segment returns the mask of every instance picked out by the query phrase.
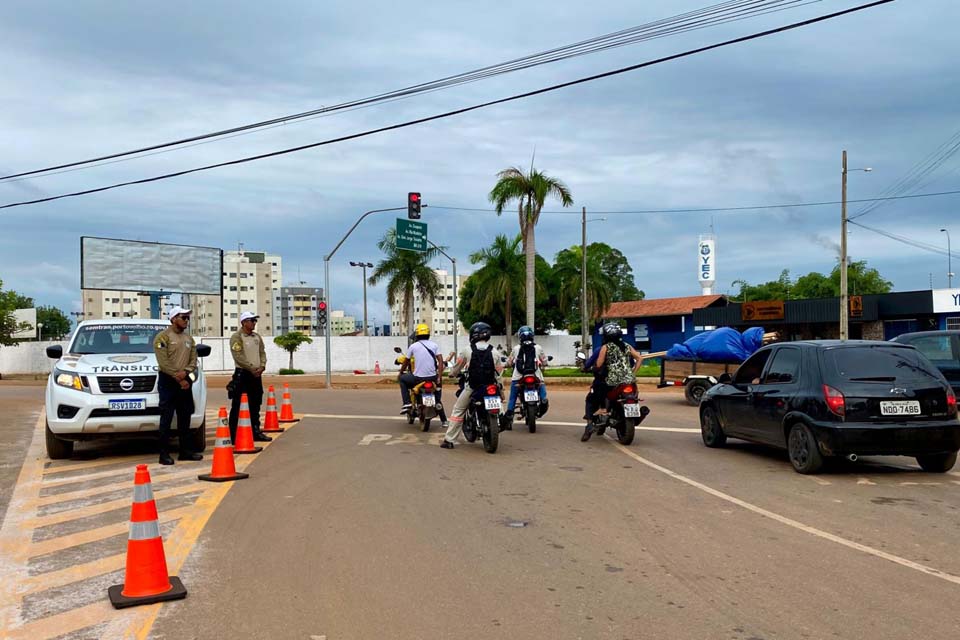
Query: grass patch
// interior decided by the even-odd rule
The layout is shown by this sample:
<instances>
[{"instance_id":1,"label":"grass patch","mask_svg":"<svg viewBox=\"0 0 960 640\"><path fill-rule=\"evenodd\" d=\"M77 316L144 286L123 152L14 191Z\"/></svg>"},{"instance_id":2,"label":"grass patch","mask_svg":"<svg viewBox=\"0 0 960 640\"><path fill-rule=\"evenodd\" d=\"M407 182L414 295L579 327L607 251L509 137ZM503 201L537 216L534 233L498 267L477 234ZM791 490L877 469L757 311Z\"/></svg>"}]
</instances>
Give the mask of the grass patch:
<instances>
[{"instance_id":1,"label":"grass patch","mask_svg":"<svg viewBox=\"0 0 960 640\"><path fill-rule=\"evenodd\" d=\"M281 368L279 372L280 375L303 375L305 371L298 369L293 369Z\"/></svg>"}]
</instances>

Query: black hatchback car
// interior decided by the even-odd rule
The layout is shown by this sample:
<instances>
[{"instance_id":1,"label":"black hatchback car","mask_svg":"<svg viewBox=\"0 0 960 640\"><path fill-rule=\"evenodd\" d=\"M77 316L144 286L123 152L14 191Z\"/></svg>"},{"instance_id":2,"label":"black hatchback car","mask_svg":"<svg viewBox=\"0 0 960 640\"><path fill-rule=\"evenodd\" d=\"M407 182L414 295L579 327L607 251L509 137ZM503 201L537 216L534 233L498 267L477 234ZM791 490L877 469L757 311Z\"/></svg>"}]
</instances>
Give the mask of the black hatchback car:
<instances>
[{"instance_id":1,"label":"black hatchback car","mask_svg":"<svg viewBox=\"0 0 960 640\"><path fill-rule=\"evenodd\" d=\"M939 330L908 333L893 338L894 342L911 345L923 354L934 366L938 368L951 385L955 394L960 394L960 330Z\"/></svg>"},{"instance_id":2,"label":"black hatchback car","mask_svg":"<svg viewBox=\"0 0 960 640\"><path fill-rule=\"evenodd\" d=\"M946 472L954 466L960 446L960 423L957 412L957 397L941 373L916 348L891 342L818 340L773 344L760 349L741 365L732 378L724 374L720 383L705 392L700 407L701 434L706 447L722 447L730 436L786 449L795 471L807 474L819 472L826 457L845 456L855 460L858 455L912 455L926 472Z\"/></svg>"}]
</instances>

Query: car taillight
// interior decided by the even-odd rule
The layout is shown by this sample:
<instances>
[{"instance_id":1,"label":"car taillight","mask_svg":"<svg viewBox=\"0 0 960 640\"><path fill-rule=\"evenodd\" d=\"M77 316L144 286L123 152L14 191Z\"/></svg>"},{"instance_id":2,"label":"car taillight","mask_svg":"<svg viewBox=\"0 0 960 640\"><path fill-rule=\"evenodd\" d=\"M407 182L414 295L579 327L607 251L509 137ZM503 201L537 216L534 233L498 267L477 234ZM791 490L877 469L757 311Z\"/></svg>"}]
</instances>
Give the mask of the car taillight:
<instances>
[{"instance_id":1,"label":"car taillight","mask_svg":"<svg viewBox=\"0 0 960 640\"><path fill-rule=\"evenodd\" d=\"M623 393L626 394L632 394L636 392L636 391L635 387L631 385L628 385L623 388Z\"/></svg>"},{"instance_id":2,"label":"car taillight","mask_svg":"<svg viewBox=\"0 0 960 640\"><path fill-rule=\"evenodd\" d=\"M946 398L947 402L947 407L948 415L956 415L958 410L957 407L957 398L955 394L952 389L948 389Z\"/></svg>"},{"instance_id":3,"label":"car taillight","mask_svg":"<svg viewBox=\"0 0 960 640\"><path fill-rule=\"evenodd\" d=\"M531 385L535 383L536 383L537 379L533 376L527 376L525 377L524 378L524 383L527 384Z\"/></svg>"},{"instance_id":4,"label":"car taillight","mask_svg":"<svg viewBox=\"0 0 960 640\"><path fill-rule=\"evenodd\" d=\"M838 390L823 383L822 387L825 401L830 411L836 415L843 417L845 414L845 399L843 394Z\"/></svg>"},{"instance_id":5,"label":"car taillight","mask_svg":"<svg viewBox=\"0 0 960 640\"><path fill-rule=\"evenodd\" d=\"M498 390L496 385L489 385L486 390L486 394L489 396L497 395L498 394Z\"/></svg>"}]
</instances>

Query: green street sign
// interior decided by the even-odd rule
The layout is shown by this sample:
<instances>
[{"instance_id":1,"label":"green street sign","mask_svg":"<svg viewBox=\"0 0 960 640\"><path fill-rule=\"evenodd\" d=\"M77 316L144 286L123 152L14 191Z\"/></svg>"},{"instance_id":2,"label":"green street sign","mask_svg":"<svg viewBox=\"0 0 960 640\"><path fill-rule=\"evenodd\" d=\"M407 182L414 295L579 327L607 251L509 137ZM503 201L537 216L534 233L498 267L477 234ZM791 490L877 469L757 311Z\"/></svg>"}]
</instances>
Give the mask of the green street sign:
<instances>
[{"instance_id":1,"label":"green street sign","mask_svg":"<svg viewBox=\"0 0 960 640\"><path fill-rule=\"evenodd\" d=\"M397 248L407 250L419 252L427 252L427 223L406 219L398 218L396 221L396 242Z\"/></svg>"}]
</instances>

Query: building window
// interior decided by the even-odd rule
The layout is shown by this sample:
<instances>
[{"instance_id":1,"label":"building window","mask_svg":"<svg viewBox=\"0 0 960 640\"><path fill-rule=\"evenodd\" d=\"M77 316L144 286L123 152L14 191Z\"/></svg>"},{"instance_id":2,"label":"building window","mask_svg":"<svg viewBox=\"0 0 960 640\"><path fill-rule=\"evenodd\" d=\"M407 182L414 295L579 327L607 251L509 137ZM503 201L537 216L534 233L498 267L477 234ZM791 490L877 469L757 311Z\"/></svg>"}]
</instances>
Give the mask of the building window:
<instances>
[{"instance_id":1,"label":"building window","mask_svg":"<svg viewBox=\"0 0 960 640\"><path fill-rule=\"evenodd\" d=\"M237 313L231 313L230 316L230 318L237 318Z\"/></svg>"},{"instance_id":2,"label":"building window","mask_svg":"<svg viewBox=\"0 0 960 640\"><path fill-rule=\"evenodd\" d=\"M960 330L960 317L951 317L946 319L946 330Z\"/></svg>"},{"instance_id":3,"label":"building window","mask_svg":"<svg viewBox=\"0 0 960 640\"><path fill-rule=\"evenodd\" d=\"M235 273L229 273L229 277L233 278L237 277L237 274Z\"/></svg>"}]
</instances>

